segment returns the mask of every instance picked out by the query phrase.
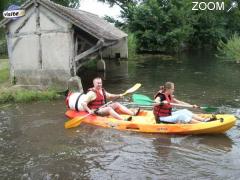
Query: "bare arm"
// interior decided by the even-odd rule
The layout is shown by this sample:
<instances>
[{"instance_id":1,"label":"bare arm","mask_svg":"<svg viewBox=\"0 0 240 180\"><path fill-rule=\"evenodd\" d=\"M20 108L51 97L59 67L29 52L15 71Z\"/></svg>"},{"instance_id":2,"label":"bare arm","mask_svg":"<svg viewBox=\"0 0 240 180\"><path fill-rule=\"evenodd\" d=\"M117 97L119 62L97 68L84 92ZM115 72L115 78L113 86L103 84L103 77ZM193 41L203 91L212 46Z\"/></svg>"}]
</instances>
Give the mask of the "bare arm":
<instances>
[{"instance_id":1,"label":"bare arm","mask_svg":"<svg viewBox=\"0 0 240 180\"><path fill-rule=\"evenodd\" d=\"M190 105L190 104L179 100L175 98L173 98L173 102L179 104Z\"/></svg>"},{"instance_id":2,"label":"bare arm","mask_svg":"<svg viewBox=\"0 0 240 180\"><path fill-rule=\"evenodd\" d=\"M192 105L189 103L184 102L176 99L177 98L173 98L173 102L178 104L181 105L189 105L193 107L193 108L197 108L199 106L195 105Z\"/></svg>"},{"instance_id":3,"label":"bare arm","mask_svg":"<svg viewBox=\"0 0 240 180\"><path fill-rule=\"evenodd\" d=\"M107 100L108 99L120 98L124 95L120 94L113 94L109 93L106 91L105 90L106 96Z\"/></svg>"},{"instance_id":4,"label":"bare arm","mask_svg":"<svg viewBox=\"0 0 240 180\"><path fill-rule=\"evenodd\" d=\"M96 94L94 92L90 91L86 94L86 96L85 100L81 103L85 111L86 111L91 114L93 114L93 110L92 110L88 107L88 103L96 99Z\"/></svg>"}]
</instances>

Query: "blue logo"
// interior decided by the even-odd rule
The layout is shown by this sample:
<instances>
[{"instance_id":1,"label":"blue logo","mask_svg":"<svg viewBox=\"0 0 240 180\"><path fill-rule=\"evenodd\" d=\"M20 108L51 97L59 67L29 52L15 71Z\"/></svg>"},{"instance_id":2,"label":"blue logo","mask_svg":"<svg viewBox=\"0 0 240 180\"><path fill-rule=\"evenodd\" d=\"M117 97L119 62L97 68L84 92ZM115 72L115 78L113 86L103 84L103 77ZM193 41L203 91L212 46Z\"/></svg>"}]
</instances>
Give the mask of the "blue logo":
<instances>
[{"instance_id":1,"label":"blue logo","mask_svg":"<svg viewBox=\"0 0 240 180\"><path fill-rule=\"evenodd\" d=\"M9 18L14 19L14 20L19 18L25 15L25 10L21 10L20 8L21 7L16 5L12 5L7 8L9 9L3 12L3 16L6 18Z\"/></svg>"}]
</instances>

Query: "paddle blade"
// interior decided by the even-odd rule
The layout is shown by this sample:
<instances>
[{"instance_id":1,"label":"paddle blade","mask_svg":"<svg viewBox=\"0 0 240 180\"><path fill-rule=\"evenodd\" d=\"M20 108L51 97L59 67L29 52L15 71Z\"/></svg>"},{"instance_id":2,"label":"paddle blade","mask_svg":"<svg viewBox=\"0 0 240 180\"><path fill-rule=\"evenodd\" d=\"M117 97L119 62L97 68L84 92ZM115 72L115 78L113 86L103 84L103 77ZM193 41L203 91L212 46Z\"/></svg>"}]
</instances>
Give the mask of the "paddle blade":
<instances>
[{"instance_id":1,"label":"paddle blade","mask_svg":"<svg viewBox=\"0 0 240 180\"><path fill-rule=\"evenodd\" d=\"M136 84L132 87L124 92L123 95L124 95L134 92L142 86L140 85L142 84L138 83Z\"/></svg>"},{"instance_id":2,"label":"paddle blade","mask_svg":"<svg viewBox=\"0 0 240 180\"><path fill-rule=\"evenodd\" d=\"M140 94L133 94L132 98L134 103L141 105L153 105L151 104L155 102L147 96Z\"/></svg>"},{"instance_id":3,"label":"paddle blade","mask_svg":"<svg viewBox=\"0 0 240 180\"><path fill-rule=\"evenodd\" d=\"M207 112L211 112L209 113L214 112L215 112L219 109L216 107L199 107L202 109Z\"/></svg>"},{"instance_id":4,"label":"paddle blade","mask_svg":"<svg viewBox=\"0 0 240 180\"><path fill-rule=\"evenodd\" d=\"M65 125L64 125L66 129L72 128L76 127L80 125L82 121L86 116L78 116L74 118L69 120L66 122L65 121Z\"/></svg>"}]
</instances>

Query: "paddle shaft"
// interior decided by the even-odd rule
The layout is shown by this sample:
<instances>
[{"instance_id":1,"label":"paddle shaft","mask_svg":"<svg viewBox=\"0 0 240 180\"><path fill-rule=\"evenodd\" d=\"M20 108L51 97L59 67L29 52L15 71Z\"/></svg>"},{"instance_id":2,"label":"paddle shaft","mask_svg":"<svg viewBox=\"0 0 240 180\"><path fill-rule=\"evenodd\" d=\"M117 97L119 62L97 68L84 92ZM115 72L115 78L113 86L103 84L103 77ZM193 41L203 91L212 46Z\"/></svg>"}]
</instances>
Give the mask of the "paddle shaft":
<instances>
[{"instance_id":1,"label":"paddle shaft","mask_svg":"<svg viewBox=\"0 0 240 180\"><path fill-rule=\"evenodd\" d=\"M96 111L112 103L113 103L113 101L109 101L109 102L96 109ZM80 118L83 119L89 116L90 115L92 114L90 113L89 113L84 116ZM116 99L115 97L115 100L119 98L118 96Z\"/></svg>"},{"instance_id":2,"label":"paddle shaft","mask_svg":"<svg viewBox=\"0 0 240 180\"><path fill-rule=\"evenodd\" d=\"M65 128L72 128L77 126L80 125L83 120L84 119L89 116L93 114L91 113L89 113L83 116L78 116L66 122L65 123ZM98 108L99 109L104 107L112 103L114 101L109 101L109 102L105 104Z\"/></svg>"},{"instance_id":3,"label":"paddle shaft","mask_svg":"<svg viewBox=\"0 0 240 180\"><path fill-rule=\"evenodd\" d=\"M188 104L190 105L186 104L181 105L183 104L170 103L171 105L176 106L190 108L194 108L193 105ZM197 106L197 108L202 109L206 109L210 107L205 107Z\"/></svg>"},{"instance_id":4,"label":"paddle shaft","mask_svg":"<svg viewBox=\"0 0 240 180\"><path fill-rule=\"evenodd\" d=\"M170 103L170 105L180 107L193 108L193 105L187 104L182 104ZM154 106L154 103L156 102L152 101L152 105L150 105L147 107ZM206 107L199 107L197 107L201 109ZM138 105L140 104L136 103L134 104Z\"/></svg>"},{"instance_id":5,"label":"paddle shaft","mask_svg":"<svg viewBox=\"0 0 240 180\"><path fill-rule=\"evenodd\" d=\"M112 102L120 98L120 96L115 98L111 101L110 101L96 109L95 111L96 111L102 108L107 106L112 103L114 103ZM82 118L81 116L81 120L87 117L93 113L89 113L84 116Z\"/></svg>"},{"instance_id":6,"label":"paddle shaft","mask_svg":"<svg viewBox=\"0 0 240 180\"><path fill-rule=\"evenodd\" d=\"M147 96L140 94L133 94L133 100L136 104L141 105L143 105L152 106L156 104L156 102L152 100L152 99ZM217 110L217 108L215 107L202 107L196 106L198 107L188 104L182 104L170 103L171 105L181 107L191 108L195 108L195 107L203 110L207 112L213 112Z\"/></svg>"}]
</instances>

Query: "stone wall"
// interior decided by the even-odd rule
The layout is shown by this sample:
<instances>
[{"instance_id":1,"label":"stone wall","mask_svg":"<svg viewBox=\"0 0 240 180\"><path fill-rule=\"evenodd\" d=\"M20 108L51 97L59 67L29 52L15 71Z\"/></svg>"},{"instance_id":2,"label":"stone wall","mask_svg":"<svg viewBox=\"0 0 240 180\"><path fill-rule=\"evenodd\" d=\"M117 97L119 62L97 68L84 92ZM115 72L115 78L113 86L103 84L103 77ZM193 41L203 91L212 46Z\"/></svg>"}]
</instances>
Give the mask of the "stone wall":
<instances>
[{"instance_id":1,"label":"stone wall","mask_svg":"<svg viewBox=\"0 0 240 180\"><path fill-rule=\"evenodd\" d=\"M8 43L8 50L10 65L10 73L12 81L18 84L29 85L57 86L61 87L63 84L66 88L67 81L71 76L70 70L73 57L73 33L71 24L60 17L50 12L44 7L40 6L36 7L33 6L27 10L25 16L9 23L8 28L9 32L7 37Z\"/></svg>"},{"instance_id":2,"label":"stone wall","mask_svg":"<svg viewBox=\"0 0 240 180\"><path fill-rule=\"evenodd\" d=\"M110 59L119 58L127 59L128 57L128 44L127 40L128 41L127 37L124 38L120 40L119 41L116 45L111 46L104 50L102 53L103 58L108 59L106 58Z\"/></svg>"}]
</instances>

